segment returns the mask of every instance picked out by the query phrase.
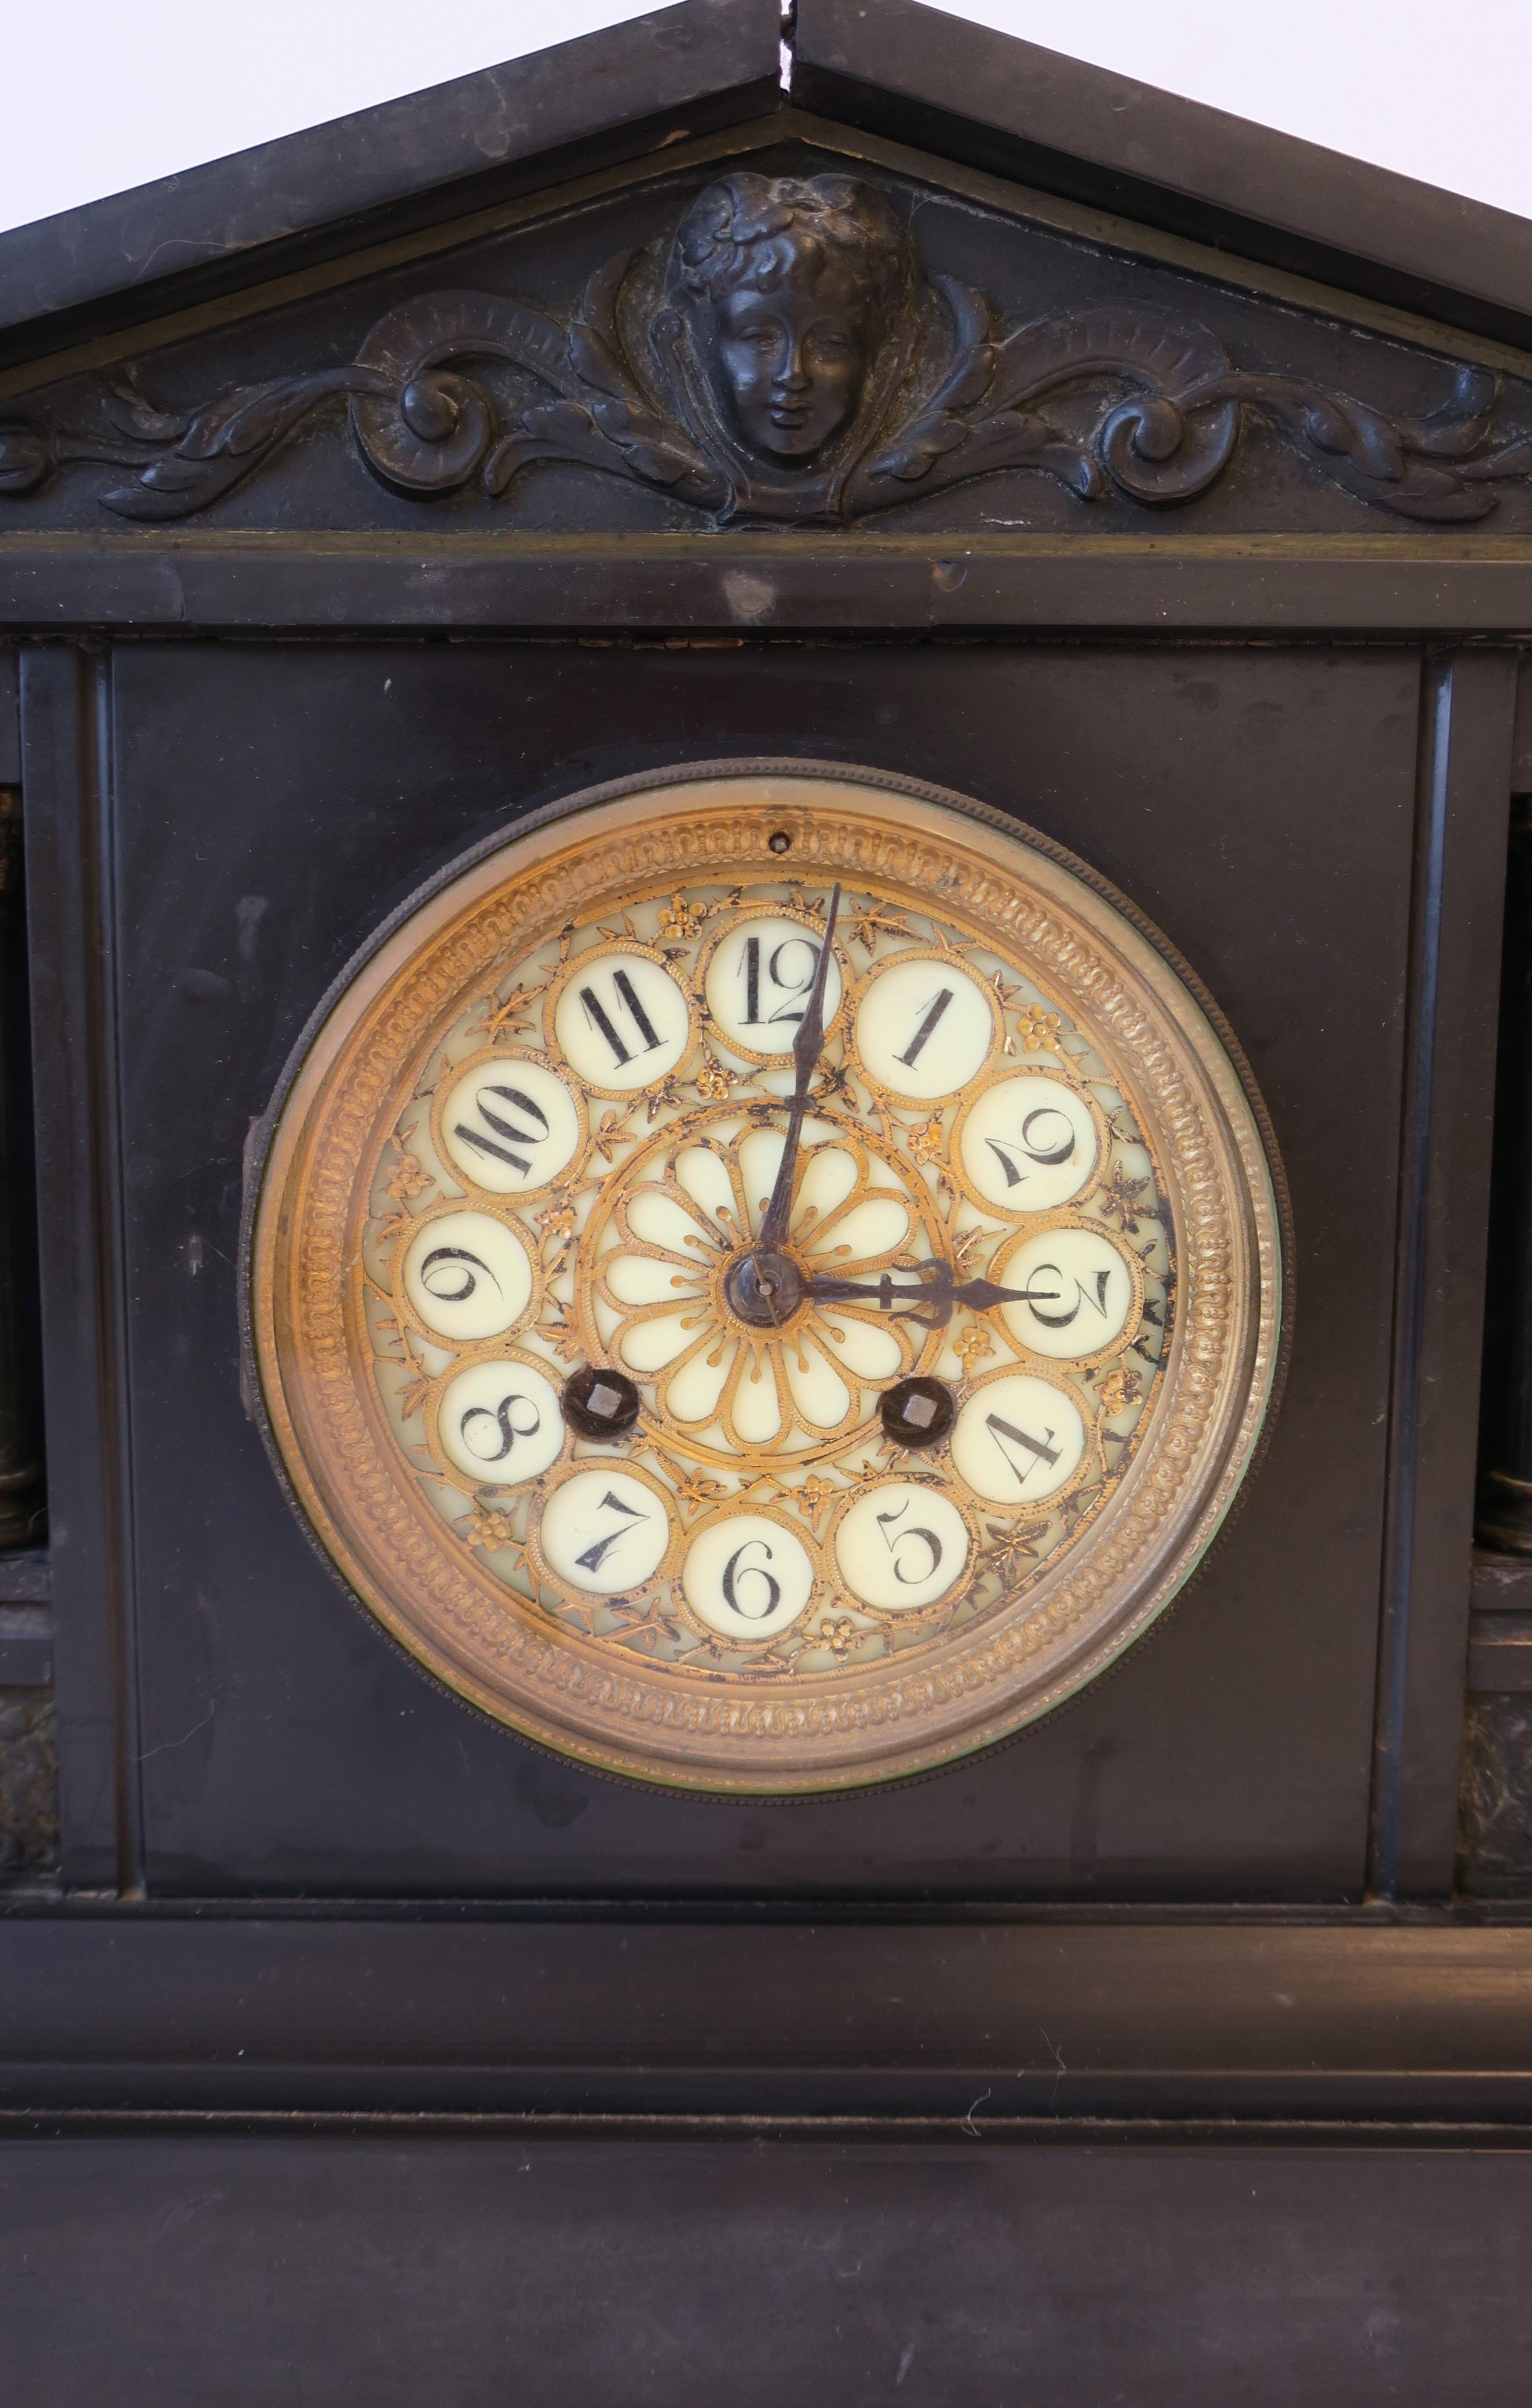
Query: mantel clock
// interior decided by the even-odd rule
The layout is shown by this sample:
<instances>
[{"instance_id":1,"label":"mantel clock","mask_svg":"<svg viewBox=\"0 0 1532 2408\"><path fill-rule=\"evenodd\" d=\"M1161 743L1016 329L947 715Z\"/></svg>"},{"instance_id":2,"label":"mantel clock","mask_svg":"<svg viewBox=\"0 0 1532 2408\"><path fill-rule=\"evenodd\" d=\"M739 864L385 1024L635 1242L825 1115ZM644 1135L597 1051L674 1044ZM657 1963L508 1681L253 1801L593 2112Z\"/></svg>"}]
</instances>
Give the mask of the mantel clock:
<instances>
[{"instance_id":1,"label":"mantel clock","mask_svg":"<svg viewBox=\"0 0 1532 2408\"><path fill-rule=\"evenodd\" d=\"M467 1700L539 1742L616 1773L702 1791L794 1795L911 1776L1015 1732L1095 1678L1164 1611L1210 1545L1249 1466L1274 1383L1281 1316L1281 1211L1259 1103L1189 978L1133 910L1060 848L979 806L876 773L754 763L710 765L604 789L522 825L456 863L394 917L320 1009L269 1116L250 1255L250 1324L266 1418L287 1481L332 1565L400 1644Z\"/></svg>"}]
</instances>

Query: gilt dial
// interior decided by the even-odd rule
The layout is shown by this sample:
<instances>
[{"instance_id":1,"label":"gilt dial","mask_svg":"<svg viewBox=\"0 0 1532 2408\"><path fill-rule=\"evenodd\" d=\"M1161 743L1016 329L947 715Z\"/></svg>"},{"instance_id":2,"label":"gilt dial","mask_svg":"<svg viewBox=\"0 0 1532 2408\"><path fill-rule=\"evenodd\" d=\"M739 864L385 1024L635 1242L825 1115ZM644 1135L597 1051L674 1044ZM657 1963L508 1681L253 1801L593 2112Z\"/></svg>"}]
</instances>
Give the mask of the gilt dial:
<instances>
[{"instance_id":1,"label":"gilt dial","mask_svg":"<svg viewBox=\"0 0 1532 2408\"><path fill-rule=\"evenodd\" d=\"M1280 1315L1279 1214L1258 1108L1201 1000L1141 924L1058 849L975 808L875 775L749 766L680 773L586 797L453 866L367 952L299 1054L269 1117L250 1264L251 1329L268 1428L298 1501L338 1572L400 1642L474 1704L543 1743L619 1773L714 1792L793 1794L907 1776L1006 1736L1077 1690L1156 1617L1204 1553L1249 1463L1270 1392Z\"/></svg>"}]
</instances>

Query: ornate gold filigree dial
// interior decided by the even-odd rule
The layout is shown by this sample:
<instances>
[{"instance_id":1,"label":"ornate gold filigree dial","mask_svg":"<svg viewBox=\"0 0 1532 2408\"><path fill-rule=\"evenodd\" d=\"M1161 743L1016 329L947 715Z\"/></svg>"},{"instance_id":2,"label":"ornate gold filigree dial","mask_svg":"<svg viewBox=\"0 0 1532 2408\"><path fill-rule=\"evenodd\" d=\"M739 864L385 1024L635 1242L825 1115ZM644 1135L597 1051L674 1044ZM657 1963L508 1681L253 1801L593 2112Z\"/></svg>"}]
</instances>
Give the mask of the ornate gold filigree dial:
<instances>
[{"instance_id":1,"label":"ornate gold filigree dial","mask_svg":"<svg viewBox=\"0 0 1532 2408\"><path fill-rule=\"evenodd\" d=\"M1076 862L991 812L871 773L716 765L580 798L456 864L385 931L319 1016L271 1111L250 1258L251 1326L267 1421L288 1479L333 1564L399 1641L464 1697L539 1742L616 1772L713 1792L799 1793L907 1776L1008 1735L1081 1686L1159 1613L1205 1552L1250 1461L1274 1378L1281 1277L1278 1211L1256 1106L1202 1005L1157 939Z\"/></svg>"}]
</instances>

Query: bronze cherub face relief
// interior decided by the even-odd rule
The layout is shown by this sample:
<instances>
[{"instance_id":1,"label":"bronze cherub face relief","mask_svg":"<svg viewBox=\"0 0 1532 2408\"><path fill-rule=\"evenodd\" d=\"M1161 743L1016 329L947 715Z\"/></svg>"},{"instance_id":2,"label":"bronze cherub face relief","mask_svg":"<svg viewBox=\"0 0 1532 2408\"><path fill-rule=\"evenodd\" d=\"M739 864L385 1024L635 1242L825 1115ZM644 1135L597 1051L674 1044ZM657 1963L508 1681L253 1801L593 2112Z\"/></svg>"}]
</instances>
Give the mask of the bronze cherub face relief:
<instances>
[{"instance_id":1,"label":"bronze cherub face relief","mask_svg":"<svg viewBox=\"0 0 1532 2408\"><path fill-rule=\"evenodd\" d=\"M700 195L677 232L676 253L681 283L709 314L703 341L715 359L738 433L756 453L795 466L809 464L852 423L859 410L881 338L902 318L914 280L909 237L898 218L871 188L841 177L796 179L741 173L718 181Z\"/></svg>"},{"instance_id":2,"label":"bronze cherub face relief","mask_svg":"<svg viewBox=\"0 0 1532 2408\"><path fill-rule=\"evenodd\" d=\"M742 433L756 448L795 461L813 456L852 416L866 374L866 345L860 329L847 323L841 312L821 310L816 294L788 288L777 295L763 295L748 289L726 295L721 307L720 355Z\"/></svg>"}]
</instances>

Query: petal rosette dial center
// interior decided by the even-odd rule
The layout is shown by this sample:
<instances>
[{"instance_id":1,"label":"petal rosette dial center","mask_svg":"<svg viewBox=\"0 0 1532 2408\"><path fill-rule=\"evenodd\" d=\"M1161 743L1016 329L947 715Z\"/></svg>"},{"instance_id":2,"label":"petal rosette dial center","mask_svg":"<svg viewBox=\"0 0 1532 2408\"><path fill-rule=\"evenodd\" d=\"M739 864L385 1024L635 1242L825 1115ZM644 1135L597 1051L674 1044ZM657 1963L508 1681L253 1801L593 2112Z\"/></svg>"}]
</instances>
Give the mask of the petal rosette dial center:
<instances>
[{"instance_id":1,"label":"petal rosette dial center","mask_svg":"<svg viewBox=\"0 0 1532 2408\"><path fill-rule=\"evenodd\" d=\"M944 1229L929 1190L866 1129L817 1116L806 1122L783 1245L761 1247L758 1235L783 1156L783 1130L725 1111L695 1116L636 1156L601 1201L588 1233L577 1307L590 1344L651 1390L652 1423L687 1454L717 1463L760 1454L808 1463L875 1419L881 1388L915 1368L929 1336L859 1300L819 1300L810 1292L816 1279L870 1277L904 1260L942 1255Z\"/></svg>"}]
</instances>

